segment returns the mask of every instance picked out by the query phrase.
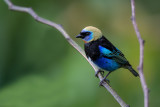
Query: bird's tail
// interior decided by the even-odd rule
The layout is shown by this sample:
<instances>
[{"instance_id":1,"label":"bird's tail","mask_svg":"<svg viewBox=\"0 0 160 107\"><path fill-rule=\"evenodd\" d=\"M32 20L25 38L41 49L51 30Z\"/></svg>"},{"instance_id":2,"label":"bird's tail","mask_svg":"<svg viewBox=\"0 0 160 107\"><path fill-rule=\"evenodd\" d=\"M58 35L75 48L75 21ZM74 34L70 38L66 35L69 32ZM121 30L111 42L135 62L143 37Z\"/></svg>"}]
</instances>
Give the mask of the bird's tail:
<instances>
[{"instance_id":1,"label":"bird's tail","mask_svg":"<svg viewBox=\"0 0 160 107\"><path fill-rule=\"evenodd\" d=\"M125 67L136 77L140 75L131 67L133 66L129 66Z\"/></svg>"}]
</instances>

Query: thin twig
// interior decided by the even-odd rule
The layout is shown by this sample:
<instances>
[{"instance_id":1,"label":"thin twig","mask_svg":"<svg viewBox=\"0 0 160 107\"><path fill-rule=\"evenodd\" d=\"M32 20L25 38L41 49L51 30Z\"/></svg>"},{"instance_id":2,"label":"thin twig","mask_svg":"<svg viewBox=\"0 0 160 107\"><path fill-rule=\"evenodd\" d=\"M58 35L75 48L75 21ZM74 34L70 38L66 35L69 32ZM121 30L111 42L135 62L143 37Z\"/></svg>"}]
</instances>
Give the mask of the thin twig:
<instances>
[{"instance_id":1,"label":"thin twig","mask_svg":"<svg viewBox=\"0 0 160 107\"><path fill-rule=\"evenodd\" d=\"M149 107L149 91L147 87L147 86L143 72L143 68L144 54L144 40L142 39L137 25L135 15L135 1L133 0L131 0L131 4L132 16L131 18L133 26L137 36L140 46L140 56L138 69L139 71L140 79L144 94L144 107Z\"/></svg>"},{"instance_id":2,"label":"thin twig","mask_svg":"<svg viewBox=\"0 0 160 107\"><path fill-rule=\"evenodd\" d=\"M10 0L4 0L7 5L8 5L9 9L16 11L23 12L30 14L36 21L43 23L57 29L65 38L82 56L88 61L93 68L96 73L98 70L98 68L89 60L88 59L85 54L83 50L76 42L72 40L65 30L64 30L62 26L51 21L38 16L32 9L32 8L23 7L14 5ZM102 83L102 84L111 94L121 106L122 107L129 107L129 105L127 105L117 93L105 82ZM103 78L103 77L99 72L98 76L101 81Z\"/></svg>"}]
</instances>

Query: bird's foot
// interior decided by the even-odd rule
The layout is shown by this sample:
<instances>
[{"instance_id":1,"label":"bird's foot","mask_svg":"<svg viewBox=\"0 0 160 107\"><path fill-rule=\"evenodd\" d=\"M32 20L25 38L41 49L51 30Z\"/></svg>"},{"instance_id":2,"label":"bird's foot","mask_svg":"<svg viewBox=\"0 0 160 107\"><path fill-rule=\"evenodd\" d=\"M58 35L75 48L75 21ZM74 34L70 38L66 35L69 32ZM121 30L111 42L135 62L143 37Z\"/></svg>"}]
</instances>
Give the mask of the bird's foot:
<instances>
[{"instance_id":1,"label":"bird's foot","mask_svg":"<svg viewBox=\"0 0 160 107\"><path fill-rule=\"evenodd\" d=\"M95 75L98 79L98 73L102 73L102 75L104 75L104 71L100 70L98 70L95 74Z\"/></svg>"},{"instance_id":2,"label":"bird's foot","mask_svg":"<svg viewBox=\"0 0 160 107\"><path fill-rule=\"evenodd\" d=\"M102 83L105 82L108 84L110 83L110 80L104 77L101 81L100 80L99 86L103 86Z\"/></svg>"}]
</instances>

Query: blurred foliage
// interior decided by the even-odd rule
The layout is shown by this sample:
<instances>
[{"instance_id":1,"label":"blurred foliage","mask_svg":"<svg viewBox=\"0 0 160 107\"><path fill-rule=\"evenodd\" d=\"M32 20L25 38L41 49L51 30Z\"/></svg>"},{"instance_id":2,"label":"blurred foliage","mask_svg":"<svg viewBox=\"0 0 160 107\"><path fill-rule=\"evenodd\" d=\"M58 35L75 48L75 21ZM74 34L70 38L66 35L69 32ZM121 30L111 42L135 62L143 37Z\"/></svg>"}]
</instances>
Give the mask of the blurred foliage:
<instances>
[{"instance_id":1,"label":"blurred foliage","mask_svg":"<svg viewBox=\"0 0 160 107\"><path fill-rule=\"evenodd\" d=\"M1 0L0 3L0 107L76 107L107 107L119 107L119 105L109 93L105 89L98 86L99 80L94 77L94 71L84 58L73 48L68 43L58 31L48 26L37 22L29 15L25 13L10 11L4 2ZM105 36L123 52L135 69L139 63L139 46L130 18L131 16L130 1L122 0L46 0L12 0L17 5L31 7L41 16L57 23L61 23L73 39L83 47L83 42L74 37L86 26L90 25L95 26L101 29ZM160 36L160 9L159 5L160 1L142 0L136 0L136 13L138 25L142 36L146 41L145 47L144 66L144 72L148 86L150 90L150 107L156 107L159 105L160 93L159 94L160 87L159 82L160 68L159 63L160 59L159 55L160 51L159 44ZM143 94L139 78L135 78L131 73L124 69L119 69L109 76L111 83L111 85L122 98L125 101L133 107L143 107Z\"/></svg>"}]
</instances>

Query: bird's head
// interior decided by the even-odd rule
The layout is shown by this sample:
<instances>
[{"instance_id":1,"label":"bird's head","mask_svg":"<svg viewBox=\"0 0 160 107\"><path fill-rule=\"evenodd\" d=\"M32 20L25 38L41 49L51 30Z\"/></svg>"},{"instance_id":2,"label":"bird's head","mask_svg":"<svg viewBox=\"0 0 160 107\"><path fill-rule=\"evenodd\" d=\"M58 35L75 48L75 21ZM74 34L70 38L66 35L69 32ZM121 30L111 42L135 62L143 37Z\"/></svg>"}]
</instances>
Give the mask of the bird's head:
<instances>
[{"instance_id":1,"label":"bird's head","mask_svg":"<svg viewBox=\"0 0 160 107\"><path fill-rule=\"evenodd\" d=\"M102 37L102 32L97 28L92 26L88 26L86 27L81 31L79 35L76 36L76 38L80 38L84 40L83 41L86 43L90 43L88 42L94 41Z\"/></svg>"}]
</instances>

